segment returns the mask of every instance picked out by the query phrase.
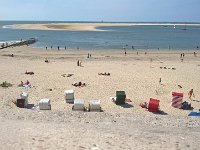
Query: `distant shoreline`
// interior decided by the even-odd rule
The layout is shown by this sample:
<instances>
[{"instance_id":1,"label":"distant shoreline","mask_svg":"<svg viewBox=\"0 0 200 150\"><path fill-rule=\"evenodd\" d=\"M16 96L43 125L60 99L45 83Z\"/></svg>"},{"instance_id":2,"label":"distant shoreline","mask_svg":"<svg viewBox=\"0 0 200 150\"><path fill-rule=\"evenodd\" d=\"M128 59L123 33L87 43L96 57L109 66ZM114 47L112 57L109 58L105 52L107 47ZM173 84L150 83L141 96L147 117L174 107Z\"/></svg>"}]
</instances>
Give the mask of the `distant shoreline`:
<instances>
[{"instance_id":1,"label":"distant shoreline","mask_svg":"<svg viewBox=\"0 0 200 150\"><path fill-rule=\"evenodd\" d=\"M14 27L17 29L23 29L40 30L60 30L77 31L105 31L107 30L96 29L99 27L104 27L121 26L200 26L200 22L199 24L195 24L185 23L187 24L179 23L45 23L47 24L44 23L40 24L14 24Z\"/></svg>"}]
</instances>

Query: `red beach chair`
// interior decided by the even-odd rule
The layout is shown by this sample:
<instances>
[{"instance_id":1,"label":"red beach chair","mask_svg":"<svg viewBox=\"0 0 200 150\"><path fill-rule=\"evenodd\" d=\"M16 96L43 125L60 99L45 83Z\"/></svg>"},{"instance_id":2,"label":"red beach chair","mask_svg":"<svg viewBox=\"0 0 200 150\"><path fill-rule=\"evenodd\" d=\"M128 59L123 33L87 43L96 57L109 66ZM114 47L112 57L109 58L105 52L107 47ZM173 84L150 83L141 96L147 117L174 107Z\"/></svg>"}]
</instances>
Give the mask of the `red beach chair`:
<instances>
[{"instance_id":1,"label":"red beach chair","mask_svg":"<svg viewBox=\"0 0 200 150\"><path fill-rule=\"evenodd\" d=\"M159 106L159 103L160 101L156 99L150 98L149 104L148 107L148 111L151 112L159 112L159 108L158 110Z\"/></svg>"}]
</instances>

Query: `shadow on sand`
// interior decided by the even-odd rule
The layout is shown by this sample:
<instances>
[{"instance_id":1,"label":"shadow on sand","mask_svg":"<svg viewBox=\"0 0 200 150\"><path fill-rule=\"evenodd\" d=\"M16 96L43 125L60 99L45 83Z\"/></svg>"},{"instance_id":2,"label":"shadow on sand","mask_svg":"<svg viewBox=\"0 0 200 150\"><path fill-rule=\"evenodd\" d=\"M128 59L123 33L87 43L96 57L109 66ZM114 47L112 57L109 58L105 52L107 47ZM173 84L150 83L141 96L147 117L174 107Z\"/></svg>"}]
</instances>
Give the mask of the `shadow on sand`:
<instances>
[{"instance_id":1,"label":"shadow on sand","mask_svg":"<svg viewBox=\"0 0 200 150\"><path fill-rule=\"evenodd\" d=\"M162 111L156 112L152 112L152 113L160 115L169 115L167 113L161 110Z\"/></svg>"},{"instance_id":2,"label":"shadow on sand","mask_svg":"<svg viewBox=\"0 0 200 150\"><path fill-rule=\"evenodd\" d=\"M132 108L134 106L128 103L124 103L126 104L120 104L121 107L126 108Z\"/></svg>"},{"instance_id":3,"label":"shadow on sand","mask_svg":"<svg viewBox=\"0 0 200 150\"><path fill-rule=\"evenodd\" d=\"M32 109L34 106L34 104L28 104L27 107L27 109Z\"/></svg>"}]
</instances>

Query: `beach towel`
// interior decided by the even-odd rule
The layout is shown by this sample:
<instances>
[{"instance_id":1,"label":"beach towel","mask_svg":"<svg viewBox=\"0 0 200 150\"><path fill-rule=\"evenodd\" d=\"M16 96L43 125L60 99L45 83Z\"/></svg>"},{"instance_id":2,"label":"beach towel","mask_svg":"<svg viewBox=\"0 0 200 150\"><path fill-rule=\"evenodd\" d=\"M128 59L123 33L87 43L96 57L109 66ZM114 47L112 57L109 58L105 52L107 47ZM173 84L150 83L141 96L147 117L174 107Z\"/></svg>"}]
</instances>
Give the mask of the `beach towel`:
<instances>
[{"instance_id":1,"label":"beach towel","mask_svg":"<svg viewBox=\"0 0 200 150\"><path fill-rule=\"evenodd\" d=\"M18 85L19 88L32 88L32 85L31 84L25 85L26 84L22 85Z\"/></svg>"},{"instance_id":2,"label":"beach towel","mask_svg":"<svg viewBox=\"0 0 200 150\"><path fill-rule=\"evenodd\" d=\"M190 112L188 116L200 116L200 112Z\"/></svg>"}]
</instances>

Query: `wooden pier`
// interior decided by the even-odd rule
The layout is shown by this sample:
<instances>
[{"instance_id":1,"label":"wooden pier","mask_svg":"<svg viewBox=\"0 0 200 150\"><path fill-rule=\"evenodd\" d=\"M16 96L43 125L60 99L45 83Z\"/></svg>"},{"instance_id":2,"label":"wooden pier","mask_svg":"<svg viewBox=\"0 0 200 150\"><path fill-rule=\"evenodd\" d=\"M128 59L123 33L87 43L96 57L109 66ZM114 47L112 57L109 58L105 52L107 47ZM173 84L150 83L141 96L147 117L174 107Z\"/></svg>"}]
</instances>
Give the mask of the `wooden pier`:
<instances>
[{"instance_id":1,"label":"wooden pier","mask_svg":"<svg viewBox=\"0 0 200 150\"><path fill-rule=\"evenodd\" d=\"M35 38L31 38L27 40L22 40L22 41L10 44L3 44L0 46L0 50L1 49L12 47L20 46L27 45L27 46L36 42L37 42L37 39Z\"/></svg>"}]
</instances>

